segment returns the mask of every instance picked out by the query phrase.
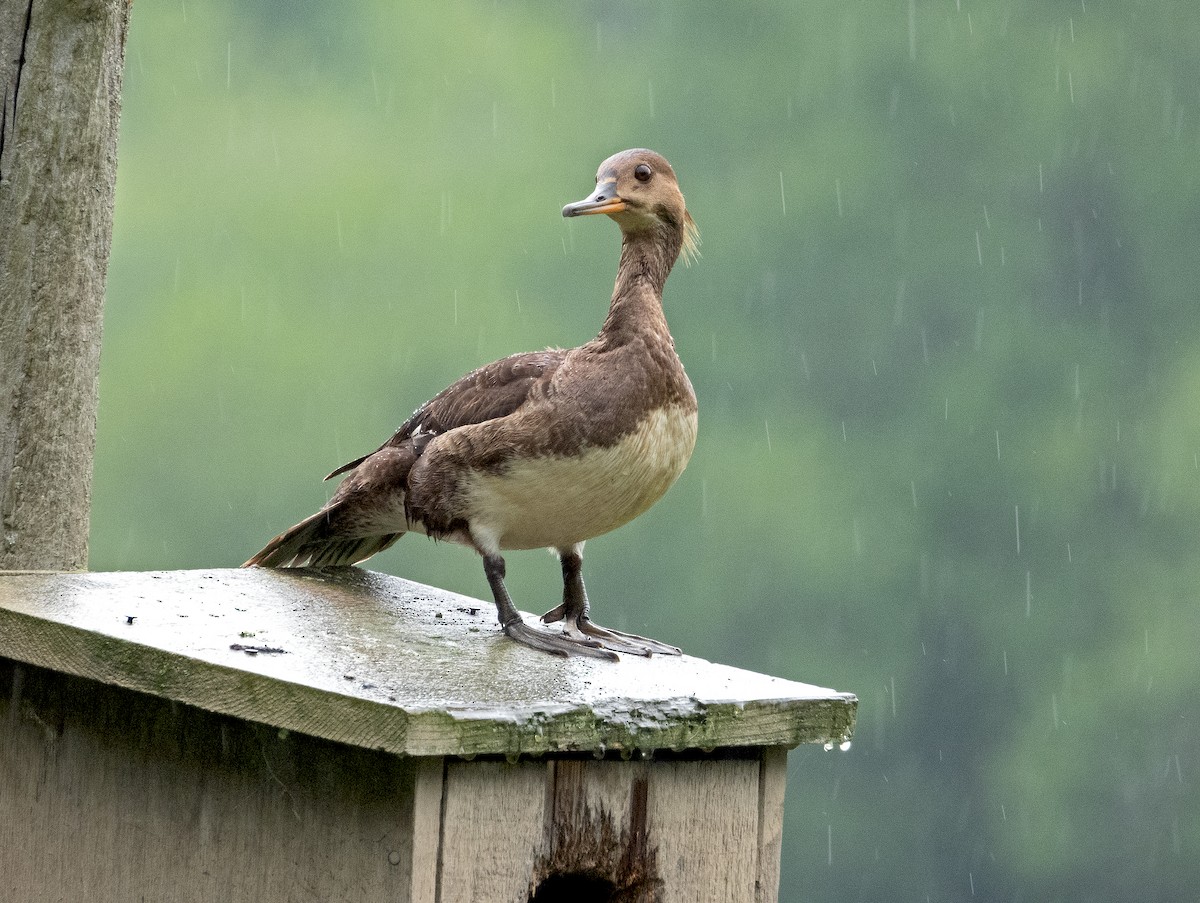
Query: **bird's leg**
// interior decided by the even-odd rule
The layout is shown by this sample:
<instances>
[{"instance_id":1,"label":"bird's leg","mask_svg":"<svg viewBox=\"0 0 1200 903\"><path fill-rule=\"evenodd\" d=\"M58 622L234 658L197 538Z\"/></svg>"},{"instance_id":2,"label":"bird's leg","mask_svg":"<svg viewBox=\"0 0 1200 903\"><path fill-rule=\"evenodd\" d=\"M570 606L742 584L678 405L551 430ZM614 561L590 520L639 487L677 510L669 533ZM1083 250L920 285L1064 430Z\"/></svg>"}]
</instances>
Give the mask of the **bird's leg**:
<instances>
[{"instance_id":1,"label":"bird's leg","mask_svg":"<svg viewBox=\"0 0 1200 903\"><path fill-rule=\"evenodd\" d=\"M561 559L564 587L562 604L543 615L542 619L546 624L564 620L564 634L568 636L586 637L596 641L604 648L619 652L647 656L655 654L681 655L681 649L646 637L602 627L591 620L589 614L589 604L582 576L582 549L580 544L567 549L558 550Z\"/></svg>"},{"instance_id":2,"label":"bird's leg","mask_svg":"<svg viewBox=\"0 0 1200 903\"><path fill-rule=\"evenodd\" d=\"M579 655L617 661L617 655L601 647L601 643L580 635L573 636L541 631L526 625L514 604L504 582L505 564L503 557L498 554L485 554L483 558L485 574L493 594L501 626L507 636L526 646L560 656Z\"/></svg>"}]
</instances>

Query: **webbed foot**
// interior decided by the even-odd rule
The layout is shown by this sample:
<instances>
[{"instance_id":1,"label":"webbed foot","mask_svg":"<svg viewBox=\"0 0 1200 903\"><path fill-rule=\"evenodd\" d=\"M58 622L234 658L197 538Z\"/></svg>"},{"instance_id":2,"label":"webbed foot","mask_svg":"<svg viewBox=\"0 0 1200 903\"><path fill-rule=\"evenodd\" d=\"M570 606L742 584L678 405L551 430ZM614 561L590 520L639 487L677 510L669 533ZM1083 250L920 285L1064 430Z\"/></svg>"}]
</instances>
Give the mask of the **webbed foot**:
<instances>
[{"instance_id":1,"label":"webbed foot","mask_svg":"<svg viewBox=\"0 0 1200 903\"><path fill-rule=\"evenodd\" d=\"M563 632L565 636L578 637L580 641L591 641L597 643L603 649L648 657L654 654L667 655L682 655L681 650L677 647L646 637L601 626L592 621L586 612L578 613L568 616L565 607L561 605L543 615L541 620L545 623L565 622Z\"/></svg>"},{"instance_id":2,"label":"webbed foot","mask_svg":"<svg viewBox=\"0 0 1200 903\"><path fill-rule=\"evenodd\" d=\"M527 624L521 619L503 625L503 630L508 637L523 645L561 657L581 656L613 661L618 661L620 657L599 641L590 639L581 634L575 635L569 633L540 630Z\"/></svg>"}]
</instances>

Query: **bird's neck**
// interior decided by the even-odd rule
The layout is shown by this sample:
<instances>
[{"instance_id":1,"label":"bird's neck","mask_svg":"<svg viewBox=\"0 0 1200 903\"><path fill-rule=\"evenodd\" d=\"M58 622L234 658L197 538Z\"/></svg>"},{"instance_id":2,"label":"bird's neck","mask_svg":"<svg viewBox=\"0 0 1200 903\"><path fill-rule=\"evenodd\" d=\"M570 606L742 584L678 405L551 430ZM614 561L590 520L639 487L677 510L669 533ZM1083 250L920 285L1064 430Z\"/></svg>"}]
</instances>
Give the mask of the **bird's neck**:
<instances>
[{"instance_id":1,"label":"bird's neck","mask_svg":"<svg viewBox=\"0 0 1200 903\"><path fill-rule=\"evenodd\" d=\"M599 337L620 343L635 336L653 333L670 342L670 336L662 306L662 289L681 248L682 234L676 235L674 230L648 231L624 234L619 267L610 308Z\"/></svg>"}]
</instances>

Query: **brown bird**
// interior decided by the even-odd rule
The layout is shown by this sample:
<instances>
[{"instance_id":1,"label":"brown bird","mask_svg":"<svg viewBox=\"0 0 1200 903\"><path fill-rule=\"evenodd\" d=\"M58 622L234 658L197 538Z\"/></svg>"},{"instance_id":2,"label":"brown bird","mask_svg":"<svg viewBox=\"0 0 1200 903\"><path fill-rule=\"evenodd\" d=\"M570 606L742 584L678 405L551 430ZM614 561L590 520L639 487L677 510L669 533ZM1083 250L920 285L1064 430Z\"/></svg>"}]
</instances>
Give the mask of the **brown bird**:
<instances>
[{"instance_id":1,"label":"brown bird","mask_svg":"<svg viewBox=\"0 0 1200 903\"><path fill-rule=\"evenodd\" d=\"M318 512L272 540L246 566L293 567L355 564L390 546L407 531L468 545L480 553L504 633L518 642L550 653L616 659L616 654L680 654L680 649L647 638L602 627L592 621L581 571L584 542L627 523L651 507L684 471L697 439L697 405L692 386L677 355L662 308L662 288L679 254L694 255L699 237L669 162L653 151L633 148L611 156L600 165L593 194L562 209L563 217L606 214L622 228L622 251L608 315L597 337L577 348L516 354L470 372L423 405L378 450L341 466L326 478L349 473L329 502ZM564 583L563 602L541 617L545 623L563 622L561 632L526 625L506 589L504 550L551 548L560 558Z\"/></svg>"}]
</instances>

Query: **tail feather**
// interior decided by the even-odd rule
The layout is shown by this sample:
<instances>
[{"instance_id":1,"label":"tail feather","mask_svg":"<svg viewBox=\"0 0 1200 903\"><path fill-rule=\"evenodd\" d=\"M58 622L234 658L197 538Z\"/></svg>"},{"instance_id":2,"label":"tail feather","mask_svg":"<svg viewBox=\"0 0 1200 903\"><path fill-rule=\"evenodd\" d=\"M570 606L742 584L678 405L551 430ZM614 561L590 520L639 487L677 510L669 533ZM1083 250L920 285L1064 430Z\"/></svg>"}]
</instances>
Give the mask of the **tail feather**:
<instances>
[{"instance_id":1,"label":"tail feather","mask_svg":"<svg viewBox=\"0 0 1200 903\"><path fill-rule=\"evenodd\" d=\"M356 564L391 546L403 535L403 531L389 534L348 537L338 535L331 529L329 511L321 511L307 518L273 539L259 552L245 563L243 567L261 566L282 568L351 565Z\"/></svg>"},{"instance_id":2,"label":"tail feather","mask_svg":"<svg viewBox=\"0 0 1200 903\"><path fill-rule=\"evenodd\" d=\"M428 439L419 442L407 440L397 446L386 445L375 452L341 467L330 476L353 470L322 510L300 522L272 540L243 566L292 567L354 565L391 546L405 531L407 520L403 513L408 474ZM394 533L388 528L401 527Z\"/></svg>"}]
</instances>

